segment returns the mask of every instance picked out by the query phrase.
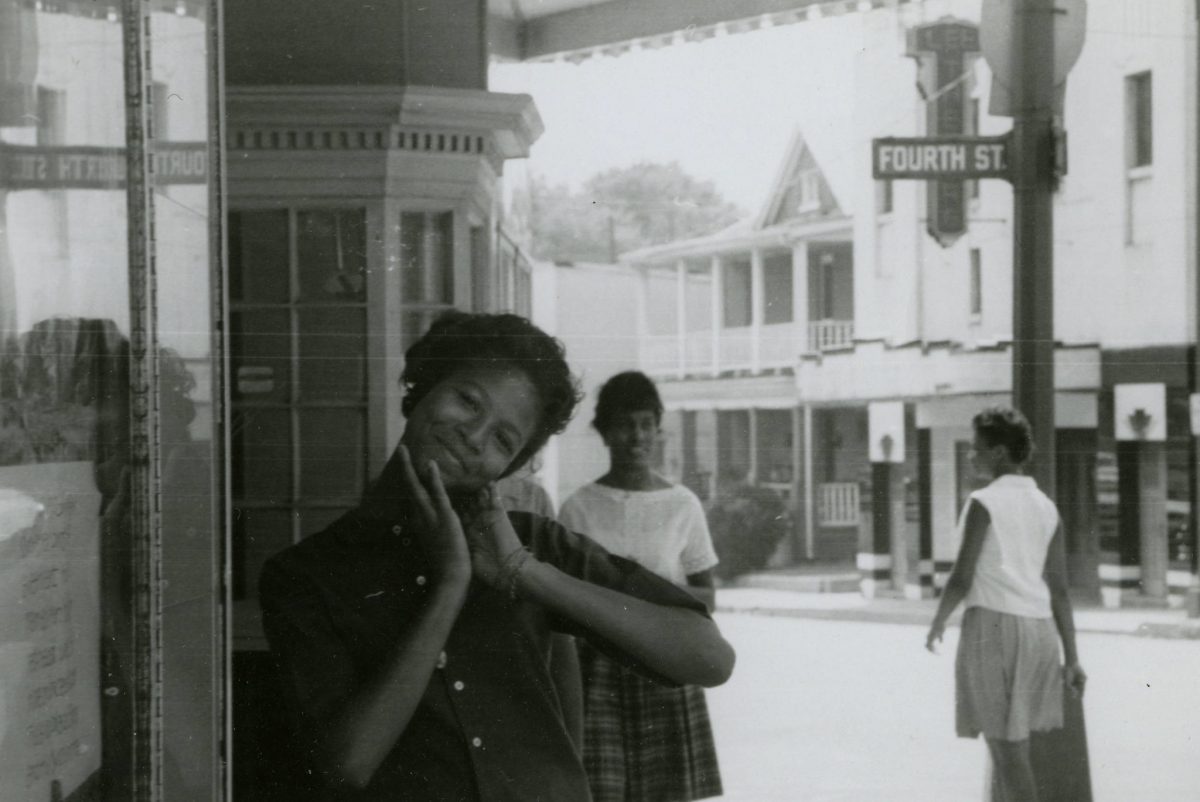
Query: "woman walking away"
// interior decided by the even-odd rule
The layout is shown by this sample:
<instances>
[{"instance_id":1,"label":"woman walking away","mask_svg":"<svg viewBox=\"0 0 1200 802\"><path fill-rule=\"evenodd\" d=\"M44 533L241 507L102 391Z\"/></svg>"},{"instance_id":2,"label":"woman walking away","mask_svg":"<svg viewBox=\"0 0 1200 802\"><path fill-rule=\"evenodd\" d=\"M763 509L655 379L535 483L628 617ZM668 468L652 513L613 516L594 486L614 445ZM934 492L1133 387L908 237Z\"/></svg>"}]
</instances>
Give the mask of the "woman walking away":
<instances>
[{"instance_id":1,"label":"woman walking away","mask_svg":"<svg viewBox=\"0 0 1200 802\"><path fill-rule=\"evenodd\" d=\"M610 452L610 471L575 493L564 504L559 518L567 528L592 538L614 554L624 556L677 585L685 586L711 608L714 597L712 571L717 561L700 501L692 492L657 475L651 467L663 409L655 384L641 372L625 372L612 377L601 389L593 423ZM579 644L584 687L584 762L594 802L683 802L722 794L722 787L704 693L698 686L668 687L641 676L586 643Z\"/></svg>"},{"instance_id":2,"label":"woman walking away","mask_svg":"<svg viewBox=\"0 0 1200 802\"><path fill-rule=\"evenodd\" d=\"M1087 677L1079 664L1071 606L1067 591L1064 537L1056 506L1024 472L1033 447L1030 425L1018 411L993 407L974 417L973 463L976 470L991 483L971 494L960 520L961 548L927 637L926 646L932 652L942 637L947 619L960 602L965 602L956 666L956 729L959 737L985 735L1004 802L1039 802L1030 755L1030 733L1063 727L1063 685L1076 695L1083 692ZM1059 642L1065 665L1060 664Z\"/></svg>"}]
</instances>

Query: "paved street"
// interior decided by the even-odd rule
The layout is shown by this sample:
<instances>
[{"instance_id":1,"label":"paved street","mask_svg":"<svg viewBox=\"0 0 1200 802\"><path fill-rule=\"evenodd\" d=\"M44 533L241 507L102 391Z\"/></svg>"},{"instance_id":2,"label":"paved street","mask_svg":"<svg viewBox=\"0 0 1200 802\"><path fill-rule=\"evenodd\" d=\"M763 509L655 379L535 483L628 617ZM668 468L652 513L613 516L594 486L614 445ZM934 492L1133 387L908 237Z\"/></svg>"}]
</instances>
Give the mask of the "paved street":
<instances>
[{"instance_id":1,"label":"paved street","mask_svg":"<svg viewBox=\"0 0 1200 802\"><path fill-rule=\"evenodd\" d=\"M949 630L940 656L929 655L923 648L924 627L910 624L817 620L722 612L717 619L740 655L734 676L727 685L708 694L729 802L864 801L959 802L983 797L984 743L953 737L953 656L959 631ZM1086 706L1096 802L1189 802L1200 797L1200 641L1085 633L1080 637L1080 652L1090 677Z\"/></svg>"}]
</instances>

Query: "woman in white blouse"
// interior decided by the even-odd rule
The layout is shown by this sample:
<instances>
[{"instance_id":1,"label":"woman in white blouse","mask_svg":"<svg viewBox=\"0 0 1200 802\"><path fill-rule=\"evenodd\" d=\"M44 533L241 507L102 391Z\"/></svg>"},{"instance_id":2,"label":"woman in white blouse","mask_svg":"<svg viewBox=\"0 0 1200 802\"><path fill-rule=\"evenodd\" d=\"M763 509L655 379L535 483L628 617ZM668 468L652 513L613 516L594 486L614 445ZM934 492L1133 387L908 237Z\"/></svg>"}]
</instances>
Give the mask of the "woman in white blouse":
<instances>
[{"instance_id":1,"label":"woman in white blouse","mask_svg":"<svg viewBox=\"0 0 1200 802\"><path fill-rule=\"evenodd\" d=\"M991 408L974 416L973 464L991 483L972 494L960 517L961 548L925 642L931 652L942 638L948 617L961 602L965 604L956 663L956 730L959 737L985 736L1004 800L1038 802L1030 751L1030 733L1063 727L1063 685L1076 695L1083 692L1087 676L1079 664L1071 605L1067 590L1064 538L1057 508L1024 470L1032 451L1032 433L1025 417L1011 408Z\"/></svg>"},{"instance_id":2,"label":"woman in white blouse","mask_svg":"<svg viewBox=\"0 0 1200 802\"><path fill-rule=\"evenodd\" d=\"M567 528L595 539L613 554L626 558L688 589L712 607L714 598L712 569L717 563L702 505L694 493L659 476L652 468L663 408L655 384L639 371L614 375L601 389L593 423L610 452L610 469L605 475L575 492L563 505L559 518ZM581 642L580 659L584 688L584 762L594 802L681 802L721 795L722 787L703 690L695 686L671 687L646 679Z\"/></svg>"}]
</instances>

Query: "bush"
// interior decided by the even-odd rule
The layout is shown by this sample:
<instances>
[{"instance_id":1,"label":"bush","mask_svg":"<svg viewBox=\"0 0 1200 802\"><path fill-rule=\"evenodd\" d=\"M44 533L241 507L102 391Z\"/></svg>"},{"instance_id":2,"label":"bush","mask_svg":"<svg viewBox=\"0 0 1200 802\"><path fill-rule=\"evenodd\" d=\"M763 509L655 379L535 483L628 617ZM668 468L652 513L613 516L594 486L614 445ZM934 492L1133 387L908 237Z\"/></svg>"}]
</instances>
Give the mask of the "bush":
<instances>
[{"instance_id":1,"label":"bush","mask_svg":"<svg viewBox=\"0 0 1200 802\"><path fill-rule=\"evenodd\" d=\"M767 488L741 483L726 488L709 504L707 517L715 549L720 560L715 572L720 578L729 579L748 572L764 568L781 541L791 528L791 515L782 498L775 492Z\"/></svg>"}]
</instances>

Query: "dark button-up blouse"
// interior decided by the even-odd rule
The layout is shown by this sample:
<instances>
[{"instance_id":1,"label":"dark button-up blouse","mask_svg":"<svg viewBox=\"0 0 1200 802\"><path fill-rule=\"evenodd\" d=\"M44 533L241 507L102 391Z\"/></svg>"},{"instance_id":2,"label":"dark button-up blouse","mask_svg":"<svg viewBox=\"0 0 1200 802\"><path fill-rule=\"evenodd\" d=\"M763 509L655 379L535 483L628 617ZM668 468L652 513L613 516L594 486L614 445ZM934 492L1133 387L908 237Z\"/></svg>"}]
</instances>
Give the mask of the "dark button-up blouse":
<instances>
[{"instance_id":1,"label":"dark button-up blouse","mask_svg":"<svg viewBox=\"0 0 1200 802\"><path fill-rule=\"evenodd\" d=\"M557 619L536 603L511 600L479 582L473 583L422 699L406 729L365 790L355 790L331 778L325 799L364 800L452 800L571 802L590 799L583 767L562 721L561 707L547 667L550 630L562 631L585 638L620 661L654 675L627 656L591 635L584 624ZM377 494L323 531L276 555L264 568L259 587L266 635L281 671L283 703L294 710L300 744L311 751L325 722L333 717L356 688L384 666L396 643L413 620L431 587L430 572L416 535L401 525L395 501ZM573 576L656 603L688 608L707 616L705 606L683 590L547 519L513 511L509 516L521 541L540 559Z\"/></svg>"}]
</instances>

